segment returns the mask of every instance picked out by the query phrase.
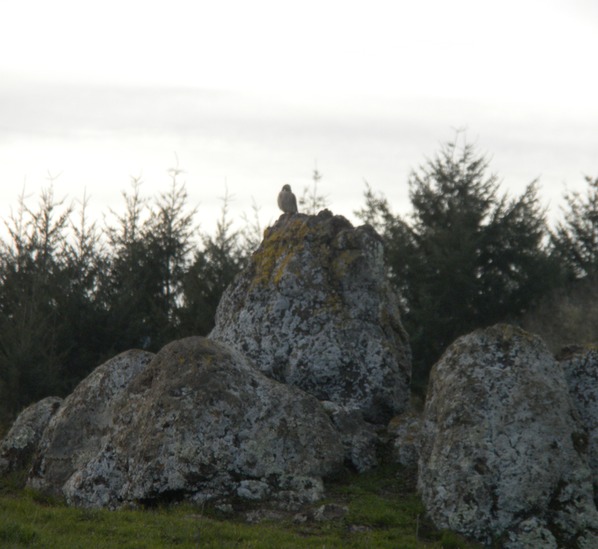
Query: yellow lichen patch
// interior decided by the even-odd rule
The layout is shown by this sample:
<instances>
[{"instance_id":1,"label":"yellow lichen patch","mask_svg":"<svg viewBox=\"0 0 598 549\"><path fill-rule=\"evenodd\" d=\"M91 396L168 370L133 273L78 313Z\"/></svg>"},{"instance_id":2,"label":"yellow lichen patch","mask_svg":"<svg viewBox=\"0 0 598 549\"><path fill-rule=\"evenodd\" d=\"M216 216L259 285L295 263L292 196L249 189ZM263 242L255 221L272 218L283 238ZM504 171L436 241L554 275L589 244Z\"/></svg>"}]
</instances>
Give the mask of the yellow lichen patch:
<instances>
[{"instance_id":1,"label":"yellow lichen patch","mask_svg":"<svg viewBox=\"0 0 598 549\"><path fill-rule=\"evenodd\" d=\"M295 220L290 219L285 225L269 233L251 259L255 268L253 284L265 285L272 280L278 285L291 259L303 250L305 237L309 229L306 223L299 219Z\"/></svg>"},{"instance_id":2,"label":"yellow lichen patch","mask_svg":"<svg viewBox=\"0 0 598 549\"><path fill-rule=\"evenodd\" d=\"M273 278L274 285L278 285L285 272L287 271L289 264L296 254L292 253L288 253L282 256L278 262L275 267L275 272Z\"/></svg>"},{"instance_id":3,"label":"yellow lichen patch","mask_svg":"<svg viewBox=\"0 0 598 549\"><path fill-rule=\"evenodd\" d=\"M278 284L292 259L297 255L301 248L294 247L294 248L283 242L268 242L260 248L259 253L254 254L253 260L255 267L255 274L251 285L266 285L271 281Z\"/></svg>"},{"instance_id":4,"label":"yellow lichen patch","mask_svg":"<svg viewBox=\"0 0 598 549\"><path fill-rule=\"evenodd\" d=\"M362 254L361 249L352 249L340 251L330 245L334 237L334 232L329 223L314 223L314 219L298 216L281 220L273 227L265 232L265 237L261 245L252 256L252 262L254 270L251 286L272 284L278 285L288 270L294 268L298 271L304 263L303 254L307 252L306 261L308 265L314 264L314 267L321 267L325 270L332 281L337 281L345 277L349 268Z\"/></svg>"},{"instance_id":5,"label":"yellow lichen patch","mask_svg":"<svg viewBox=\"0 0 598 549\"><path fill-rule=\"evenodd\" d=\"M263 242L261 246L254 254L252 260L255 267L254 284L267 284L270 279L277 262L285 252L286 247L280 238L272 238Z\"/></svg>"},{"instance_id":6,"label":"yellow lichen patch","mask_svg":"<svg viewBox=\"0 0 598 549\"><path fill-rule=\"evenodd\" d=\"M598 343L584 343L583 346L584 350L591 352L598 352Z\"/></svg>"}]
</instances>

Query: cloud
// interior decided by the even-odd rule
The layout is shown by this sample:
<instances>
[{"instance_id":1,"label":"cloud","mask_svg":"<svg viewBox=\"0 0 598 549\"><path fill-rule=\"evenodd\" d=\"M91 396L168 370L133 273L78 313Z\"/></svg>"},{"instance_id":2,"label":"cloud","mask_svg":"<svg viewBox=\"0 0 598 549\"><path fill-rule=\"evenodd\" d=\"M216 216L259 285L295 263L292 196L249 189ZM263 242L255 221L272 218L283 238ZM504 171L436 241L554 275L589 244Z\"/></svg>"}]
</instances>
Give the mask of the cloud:
<instances>
[{"instance_id":1,"label":"cloud","mask_svg":"<svg viewBox=\"0 0 598 549\"><path fill-rule=\"evenodd\" d=\"M436 153L442 142L453 137L455 127L467 127L468 137L492 157L491 167L515 195L538 176L547 201L557 204L564 182L582 181L581 173L596 173L595 152L598 148L598 117L553 111L510 102L472 101L463 98L353 96L330 94L293 94L222 91L189 87L71 84L12 78L0 85L0 154L3 158L0 176L13 185L25 176L34 181L44 181L46 172L63 173L59 182L70 195L80 196L83 185L104 204L111 204L127 184L128 177L143 174L149 194L158 193L177 152L189 180L192 201L218 208L225 181L238 200L237 206L248 211L252 196L270 208L268 218L277 214L270 195L286 180L299 189L310 183L315 162L324 175L321 188L337 204L344 202L346 211L359 207L365 179L377 190L384 192L400 212L408 210L408 174Z\"/></svg>"}]
</instances>

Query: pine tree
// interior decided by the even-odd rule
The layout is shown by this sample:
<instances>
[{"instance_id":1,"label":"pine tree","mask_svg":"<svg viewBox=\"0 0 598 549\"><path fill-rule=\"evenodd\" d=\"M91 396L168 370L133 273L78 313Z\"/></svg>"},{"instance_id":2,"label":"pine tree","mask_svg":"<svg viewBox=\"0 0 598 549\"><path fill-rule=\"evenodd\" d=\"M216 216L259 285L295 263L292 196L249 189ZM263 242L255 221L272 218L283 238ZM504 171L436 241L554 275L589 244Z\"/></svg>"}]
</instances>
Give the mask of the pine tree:
<instances>
[{"instance_id":1,"label":"pine tree","mask_svg":"<svg viewBox=\"0 0 598 549\"><path fill-rule=\"evenodd\" d=\"M178 178L182 172L177 167L170 170L171 185L169 191L160 195L154 206L145 231L151 257L160 279L160 291L154 298L156 309L156 317L162 319L163 328L158 336L163 343L176 333L178 318L178 308L182 305L183 293L183 280L190 262L190 254L196 246L194 236L197 230L194 226L194 218L197 212L197 207L187 211L188 194L184 183L179 183Z\"/></svg>"},{"instance_id":2,"label":"pine tree","mask_svg":"<svg viewBox=\"0 0 598 549\"><path fill-rule=\"evenodd\" d=\"M545 292L552 282L553 267L543 246L543 239L546 233L544 213L539 204L536 183L531 183L519 198L511 199L499 193L499 183L496 175L488 174L488 160L465 142L461 147L456 139L442 147L438 154L410 176L409 185L413 212L406 220L392 214L385 200L366 193L366 208L357 214L382 226L393 280L399 291L407 330L411 337L414 359L414 377L417 383L424 383L430 368L446 347L457 337L475 328L519 317L530 303Z\"/></svg>"},{"instance_id":3,"label":"pine tree","mask_svg":"<svg viewBox=\"0 0 598 549\"><path fill-rule=\"evenodd\" d=\"M223 292L246 262L250 250L242 245L248 242L242 242L239 231L234 230L228 212L230 197L227 190L222 200L221 215L217 223L216 230L213 235L203 234L203 247L195 253L194 260L185 276L183 284L184 298L184 305L180 312L180 322L183 335L194 334L207 335L214 325L216 310Z\"/></svg>"},{"instance_id":4,"label":"pine tree","mask_svg":"<svg viewBox=\"0 0 598 549\"><path fill-rule=\"evenodd\" d=\"M98 297L98 292L103 274L106 272L109 264L101 234L95 222L90 222L88 215L89 197L84 193L79 205L75 222L70 222L70 237L65 248L65 276L59 305L62 317L68 325L61 344L68 352L64 366L64 374L70 386L74 386L94 368L109 356L110 342L105 335L105 328L107 324L106 311Z\"/></svg>"},{"instance_id":5,"label":"pine tree","mask_svg":"<svg viewBox=\"0 0 598 549\"><path fill-rule=\"evenodd\" d=\"M0 257L0 400L3 414L13 415L27 404L49 394L63 394L67 387L64 376L64 362L68 351L62 344L68 330L68 320L60 306L67 277L65 253L66 234L71 208L64 200L55 200L52 181L43 189L36 209L29 209L24 192L20 195L17 212L12 214L6 224L9 238L3 242Z\"/></svg>"},{"instance_id":6,"label":"pine tree","mask_svg":"<svg viewBox=\"0 0 598 549\"><path fill-rule=\"evenodd\" d=\"M585 179L588 185L587 194L583 196L577 192L565 193L565 199L567 208L564 212L564 221L560 222L551 236L556 256L560 259L567 270L576 278L582 278L588 276L598 276L598 177L593 179L586 175Z\"/></svg>"},{"instance_id":7,"label":"pine tree","mask_svg":"<svg viewBox=\"0 0 598 549\"><path fill-rule=\"evenodd\" d=\"M148 200L140 194L142 182L139 178L131 178L131 191L122 193L125 203L125 210L121 215L111 211L117 222L106 227L110 260L101 278L98 297L106 313L106 337L111 346L107 351L113 354L132 348L140 347L148 348L156 337L156 327L160 323L154 319L155 308L153 302L153 297L161 292L161 280L153 263L149 243L145 237L145 225L149 216Z\"/></svg>"},{"instance_id":8,"label":"pine tree","mask_svg":"<svg viewBox=\"0 0 598 549\"><path fill-rule=\"evenodd\" d=\"M321 210L327 207L328 203L327 197L319 193L318 186L323 176L318 170L317 168L314 168L312 175L312 184L311 188L305 187L301 196L299 199L299 211L306 214L315 215Z\"/></svg>"}]
</instances>

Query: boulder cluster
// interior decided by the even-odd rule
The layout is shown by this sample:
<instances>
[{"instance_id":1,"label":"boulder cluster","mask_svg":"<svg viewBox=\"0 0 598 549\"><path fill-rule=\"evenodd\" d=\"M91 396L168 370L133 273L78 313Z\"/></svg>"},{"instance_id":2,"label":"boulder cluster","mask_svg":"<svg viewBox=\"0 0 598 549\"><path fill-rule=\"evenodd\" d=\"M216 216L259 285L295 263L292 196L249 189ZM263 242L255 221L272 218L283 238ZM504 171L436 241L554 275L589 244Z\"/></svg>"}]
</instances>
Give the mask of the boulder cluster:
<instances>
[{"instance_id":1,"label":"boulder cluster","mask_svg":"<svg viewBox=\"0 0 598 549\"><path fill-rule=\"evenodd\" d=\"M478 330L455 340L432 369L423 411L410 407L410 351L397 300L386 276L382 240L370 226L353 227L348 221L325 210L318 215L284 214L265 234L249 265L224 292L211 335L174 341L155 354L138 350L126 351L98 367L64 400L51 397L24 409L0 444L0 475L26 468L29 487L62 497L72 506L113 508L182 500L230 508L240 502L265 502L283 509L295 509L324 497L324 481L348 468L361 472L378 466L382 456L400 465L407 475L417 474L417 486L430 519L440 528L452 529L490 548L598 548L598 349L590 346L567 347L555 358L540 338L513 326L501 324Z\"/></svg>"},{"instance_id":2,"label":"boulder cluster","mask_svg":"<svg viewBox=\"0 0 598 549\"><path fill-rule=\"evenodd\" d=\"M209 337L193 337L172 342L155 354L138 350L127 351L96 368L64 401L56 399L35 404L20 415L0 448L0 473L29 464L29 487L65 498L69 504L84 507L116 507L179 500L226 506L242 500L263 501L290 509L323 497L323 479L342 473L345 466L361 472L378 465L380 427L407 408L411 367L409 346L400 318L397 300L385 276L382 239L368 226L354 228L345 218L324 211L317 215L284 215L268 230L248 266L225 292L218 309L215 328Z\"/></svg>"}]
</instances>

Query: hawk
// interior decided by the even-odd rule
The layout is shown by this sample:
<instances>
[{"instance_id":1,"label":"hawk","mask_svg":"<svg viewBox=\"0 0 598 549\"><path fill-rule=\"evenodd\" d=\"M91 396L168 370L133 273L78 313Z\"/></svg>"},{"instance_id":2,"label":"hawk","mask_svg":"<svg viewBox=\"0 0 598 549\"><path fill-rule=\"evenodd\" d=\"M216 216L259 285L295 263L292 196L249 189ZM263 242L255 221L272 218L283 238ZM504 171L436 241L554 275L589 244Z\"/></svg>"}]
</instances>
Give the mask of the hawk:
<instances>
[{"instance_id":1,"label":"hawk","mask_svg":"<svg viewBox=\"0 0 598 549\"><path fill-rule=\"evenodd\" d=\"M282 189L278 195L278 205L281 210L285 213L298 213L297 201L295 196L291 190L291 186L288 184L284 184Z\"/></svg>"}]
</instances>

